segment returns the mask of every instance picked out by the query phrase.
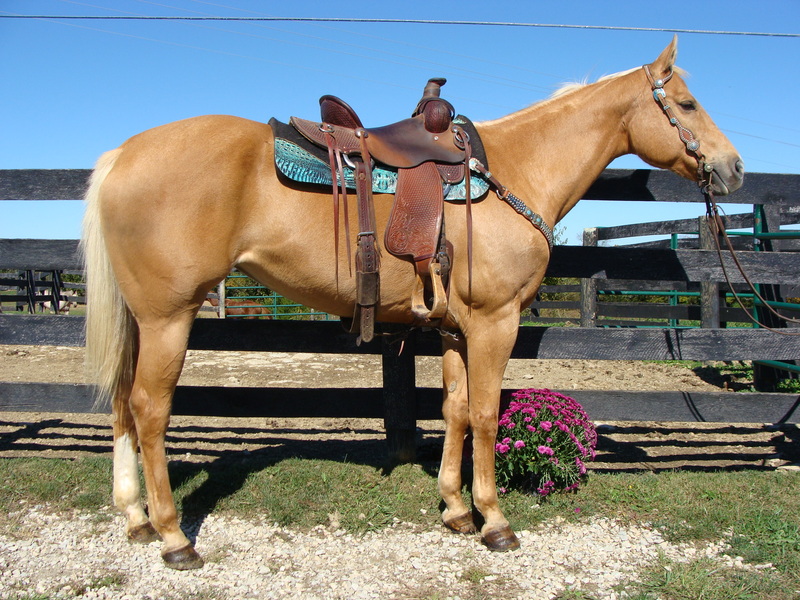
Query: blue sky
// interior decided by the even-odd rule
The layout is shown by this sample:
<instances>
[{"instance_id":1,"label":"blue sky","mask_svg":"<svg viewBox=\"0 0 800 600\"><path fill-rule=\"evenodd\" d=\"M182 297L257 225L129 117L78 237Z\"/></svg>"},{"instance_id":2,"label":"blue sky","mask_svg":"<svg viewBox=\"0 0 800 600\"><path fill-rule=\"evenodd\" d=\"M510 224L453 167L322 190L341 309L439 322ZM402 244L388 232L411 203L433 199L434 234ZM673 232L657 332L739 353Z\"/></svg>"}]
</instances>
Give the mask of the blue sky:
<instances>
[{"instance_id":1,"label":"blue sky","mask_svg":"<svg viewBox=\"0 0 800 600\"><path fill-rule=\"evenodd\" d=\"M588 80L651 62L671 40L670 32L497 26L354 23L17 20L0 18L0 168L90 168L99 155L140 131L177 119L219 112L265 121L274 116L286 120L291 115L315 117L320 94L336 94L354 105L368 127L407 117L429 76L448 77L443 95L474 121L496 118L543 99L565 82ZM0 15L132 15L404 18L799 34L800 0L696 1L686 5L634 1L420 1L336 3L325 0L282 2L246 0L0 0ZM800 173L800 121L798 117L800 38L684 33L679 34L679 64L691 73L690 88L741 153L749 172ZM82 208L78 202L1 202L0 237L78 238ZM700 204L624 205L583 201L563 221L567 243L576 244L584 227L698 216ZM622 158L612 166L627 168L644 166L636 158Z\"/></svg>"}]
</instances>

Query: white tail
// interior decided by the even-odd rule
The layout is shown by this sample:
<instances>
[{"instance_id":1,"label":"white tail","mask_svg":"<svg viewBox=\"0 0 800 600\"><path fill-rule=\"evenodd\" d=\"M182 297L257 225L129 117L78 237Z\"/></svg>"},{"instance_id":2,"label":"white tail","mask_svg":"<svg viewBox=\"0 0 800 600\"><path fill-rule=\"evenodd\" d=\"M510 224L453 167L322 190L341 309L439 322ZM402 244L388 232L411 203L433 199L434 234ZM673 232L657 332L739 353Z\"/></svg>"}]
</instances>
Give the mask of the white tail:
<instances>
[{"instance_id":1,"label":"white tail","mask_svg":"<svg viewBox=\"0 0 800 600\"><path fill-rule=\"evenodd\" d=\"M96 164L85 199L86 211L84 216L81 249L87 281L86 302L86 368L91 381L97 385L95 408L107 406L121 388L129 388L132 382L135 365L137 334L136 324L122 296L107 254L100 219L100 190L105 179L122 150L116 149L103 154Z\"/></svg>"}]
</instances>

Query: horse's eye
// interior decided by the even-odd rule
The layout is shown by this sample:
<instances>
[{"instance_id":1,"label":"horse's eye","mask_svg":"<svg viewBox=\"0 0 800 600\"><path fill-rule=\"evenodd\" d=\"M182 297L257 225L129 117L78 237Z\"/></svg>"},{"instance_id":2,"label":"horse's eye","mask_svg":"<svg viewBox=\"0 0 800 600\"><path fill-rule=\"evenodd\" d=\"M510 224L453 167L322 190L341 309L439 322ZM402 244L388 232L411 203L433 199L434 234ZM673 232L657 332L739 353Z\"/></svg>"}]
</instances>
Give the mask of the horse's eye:
<instances>
[{"instance_id":1,"label":"horse's eye","mask_svg":"<svg viewBox=\"0 0 800 600\"><path fill-rule=\"evenodd\" d=\"M698 108L697 107L694 101L690 100L686 100L679 103L679 105L684 111L689 112L694 111Z\"/></svg>"}]
</instances>

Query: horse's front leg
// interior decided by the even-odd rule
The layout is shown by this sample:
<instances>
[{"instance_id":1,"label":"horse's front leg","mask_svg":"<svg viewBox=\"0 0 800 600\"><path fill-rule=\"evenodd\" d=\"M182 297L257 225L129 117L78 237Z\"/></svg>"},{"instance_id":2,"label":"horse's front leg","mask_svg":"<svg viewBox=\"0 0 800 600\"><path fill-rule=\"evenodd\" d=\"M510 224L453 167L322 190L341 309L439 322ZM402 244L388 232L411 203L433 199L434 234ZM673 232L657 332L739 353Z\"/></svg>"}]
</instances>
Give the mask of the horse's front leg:
<instances>
[{"instance_id":1,"label":"horse's front leg","mask_svg":"<svg viewBox=\"0 0 800 600\"><path fill-rule=\"evenodd\" d=\"M461 473L464 442L469 425L466 342L460 334L457 338L443 337L443 385L444 389L443 412L445 423L445 439L438 481L440 495L445 503L446 507L442 515L443 522L449 528L460 533L475 533L476 531L471 512L464 503L461 491L462 481Z\"/></svg>"},{"instance_id":2,"label":"horse's front leg","mask_svg":"<svg viewBox=\"0 0 800 600\"><path fill-rule=\"evenodd\" d=\"M499 415L499 408L503 377L517 336L518 317L515 313L510 317L499 319L485 318L471 323L468 334L469 423L473 436L473 503L482 515L485 522L481 530L482 541L490 550L501 551L513 550L519 547L519 542L499 506L495 475L495 447Z\"/></svg>"}]
</instances>

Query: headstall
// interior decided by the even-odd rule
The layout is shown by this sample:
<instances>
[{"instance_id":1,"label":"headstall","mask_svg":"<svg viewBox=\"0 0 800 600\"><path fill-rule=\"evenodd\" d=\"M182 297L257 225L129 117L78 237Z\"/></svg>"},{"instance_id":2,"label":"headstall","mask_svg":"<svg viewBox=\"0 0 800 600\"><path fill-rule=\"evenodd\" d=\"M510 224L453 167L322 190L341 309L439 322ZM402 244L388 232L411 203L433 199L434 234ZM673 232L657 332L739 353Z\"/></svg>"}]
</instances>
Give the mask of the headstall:
<instances>
[{"instance_id":1,"label":"headstall","mask_svg":"<svg viewBox=\"0 0 800 600\"><path fill-rule=\"evenodd\" d=\"M689 152L695 156L698 162L698 183L705 198L708 224L711 229L721 267L727 283L736 301L752 321L761 327L783 335L800 335L800 332L791 333L770 327L757 319L745 306L732 285L723 259L719 238L723 238L734 263L753 294L770 313L782 320L795 323L800 321L778 313L759 292L746 273L739 261L722 221L711 185L711 178L715 167L706 161L705 155L700 151L700 143L691 130L681 124L668 102L664 86L673 76L674 72L672 68L664 78L654 78L648 65L644 65L643 69L650 83L654 98L673 126L677 128L681 140Z\"/></svg>"},{"instance_id":2,"label":"headstall","mask_svg":"<svg viewBox=\"0 0 800 600\"><path fill-rule=\"evenodd\" d=\"M648 65L644 65L643 68L651 85L654 98L668 118L671 125L677 128L681 140L685 145L688 151L694 155L698 162L698 170L699 184L705 193L710 190L711 180L711 175L714 169L713 165L707 162L704 155L700 150L700 143L691 130L683 126L667 101L666 92L663 87L673 76L674 72L671 68L668 74L663 78L658 79L654 78Z\"/></svg>"}]
</instances>

